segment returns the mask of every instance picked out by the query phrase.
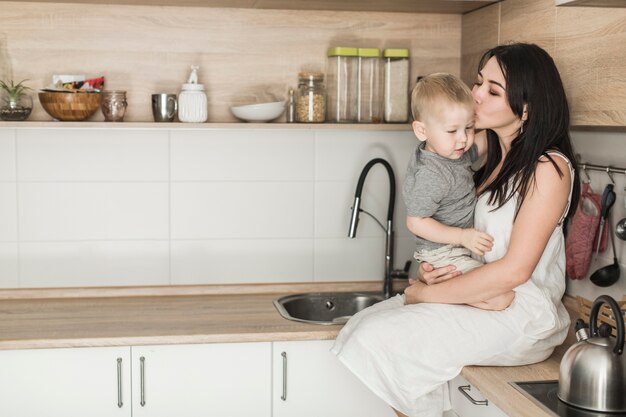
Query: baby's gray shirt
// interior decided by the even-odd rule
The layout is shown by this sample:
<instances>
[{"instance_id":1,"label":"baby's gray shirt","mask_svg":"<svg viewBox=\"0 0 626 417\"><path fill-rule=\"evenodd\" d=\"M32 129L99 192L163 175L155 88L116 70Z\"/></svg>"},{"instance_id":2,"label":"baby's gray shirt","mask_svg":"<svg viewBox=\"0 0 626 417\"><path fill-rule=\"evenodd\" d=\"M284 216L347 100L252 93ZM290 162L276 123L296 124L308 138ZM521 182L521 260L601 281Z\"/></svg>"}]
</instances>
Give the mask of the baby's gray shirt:
<instances>
[{"instance_id":1,"label":"baby's gray shirt","mask_svg":"<svg viewBox=\"0 0 626 417\"><path fill-rule=\"evenodd\" d=\"M474 145L457 160L449 159L424 149L426 143L422 142L415 150L409 162L403 186L403 195L408 216L415 217L430 217L443 224L454 227L467 228L473 227L473 213L476 201L476 196L471 168L472 163L478 158L476 145ZM447 245L444 243L435 243L416 236L416 250L432 250Z\"/></svg>"}]
</instances>

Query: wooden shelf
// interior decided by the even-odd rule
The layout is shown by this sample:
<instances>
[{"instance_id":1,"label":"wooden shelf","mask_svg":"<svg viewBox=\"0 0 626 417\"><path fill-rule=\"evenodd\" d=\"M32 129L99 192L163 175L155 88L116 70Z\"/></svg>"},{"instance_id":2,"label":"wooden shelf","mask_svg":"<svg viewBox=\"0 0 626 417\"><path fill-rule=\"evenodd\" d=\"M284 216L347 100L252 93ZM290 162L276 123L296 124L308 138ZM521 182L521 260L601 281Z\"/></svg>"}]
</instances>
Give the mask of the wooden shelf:
<instances>
[{"instance_id":1,"label":"wooden shelf","mask_svg":"<svg viewBox=\"0 0 626 417\"><path fill-rule=\"evenodd\" d=\"M159 129L173 130L194 129L255 129L282 130L286 129L295 130L354 130L377 131L410 131L412 126L408 123L402 124L346 124L324 123L319 124L309 123L186 123L124 122L71 122L49 121L25 121L21 122L0 122L0 128L37 128L46 129L50 128L91 129Z\"/></svg>"},{"instance_id":2,"label":"wooden shelf","mask_svg":"<svg viewBox=\"0 0 626 417\"><path fill-rule=\"evenodd\" d=\"M385 1L373 0L64 0L63 3L87 4L115 4L149 6L169 6L231 8L266 9L299 10L344 11L371 12L437 13L448 14L463 14L497 2L501 0L482 0L478 1L458 0L389 0ZM29 2L50 3L59 3L59 0L22 0L23 3Z\"/></svg>"}]
</instances>

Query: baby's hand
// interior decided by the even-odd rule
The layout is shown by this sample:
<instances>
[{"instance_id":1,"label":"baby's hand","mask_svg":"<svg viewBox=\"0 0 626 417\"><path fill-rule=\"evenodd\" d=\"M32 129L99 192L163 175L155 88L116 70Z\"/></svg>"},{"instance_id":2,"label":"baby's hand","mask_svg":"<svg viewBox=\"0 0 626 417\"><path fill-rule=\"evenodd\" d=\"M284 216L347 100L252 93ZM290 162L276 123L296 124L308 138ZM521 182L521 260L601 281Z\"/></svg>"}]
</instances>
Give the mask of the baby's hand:
<instances>
[{"instance_id":1,"label":"baby's hand","mask_svg":"<svg viewBox=\"0 0 626 417\"><path fill-rule=\"evenodd\" d=\"M491 250L493 245L493 238L486 233L477 230L473 228L463 229L461 236L461 244L465 247L470 250L477 255L482 256L487 252Z\"/></svg>"}]
</instances>

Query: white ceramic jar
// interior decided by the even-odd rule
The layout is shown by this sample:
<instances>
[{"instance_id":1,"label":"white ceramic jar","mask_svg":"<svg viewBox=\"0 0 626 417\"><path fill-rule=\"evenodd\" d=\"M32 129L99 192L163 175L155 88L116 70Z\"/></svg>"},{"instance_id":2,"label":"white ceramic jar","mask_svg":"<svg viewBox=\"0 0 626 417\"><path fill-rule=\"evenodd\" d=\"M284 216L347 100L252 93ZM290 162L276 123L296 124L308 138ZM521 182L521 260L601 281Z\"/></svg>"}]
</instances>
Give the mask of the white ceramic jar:
<instances>
[{"instance_id":1,"label":"white ceramic jar","mask_svg":"<svg viewBox=\"0 0 626 417\"><path fill-rule=\"evenodd\" d=\"M207 121L208 115L207 109L208 105L208 101L202 84L188 83L182 84L182 89L178 99L178 118L181 122L200 123Z\"/></svg>"}]
</instances>

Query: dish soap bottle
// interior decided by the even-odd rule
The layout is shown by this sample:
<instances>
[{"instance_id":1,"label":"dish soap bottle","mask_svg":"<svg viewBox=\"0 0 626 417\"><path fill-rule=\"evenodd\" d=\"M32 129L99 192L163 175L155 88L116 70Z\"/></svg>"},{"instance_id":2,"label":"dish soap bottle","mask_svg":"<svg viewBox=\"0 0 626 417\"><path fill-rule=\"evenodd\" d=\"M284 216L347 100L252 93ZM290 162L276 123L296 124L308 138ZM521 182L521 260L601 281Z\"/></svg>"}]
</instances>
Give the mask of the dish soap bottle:
<instances>
[{"instance_id":1,"label":"dish soap bottle","mask_svg":"<svg viewBox=\"0 0 626 417\"><path fill-rule=\"evenodd\" d=\"M206 121L208 117L208 102L207 97L204 91L204 86L198 83L198 77L197 72L200 66L192 65L190 75L186 83L183 84L179 97L178 106L178 117L181 122L196 123L202 123Z\"/></svg>"}]
</instances>

